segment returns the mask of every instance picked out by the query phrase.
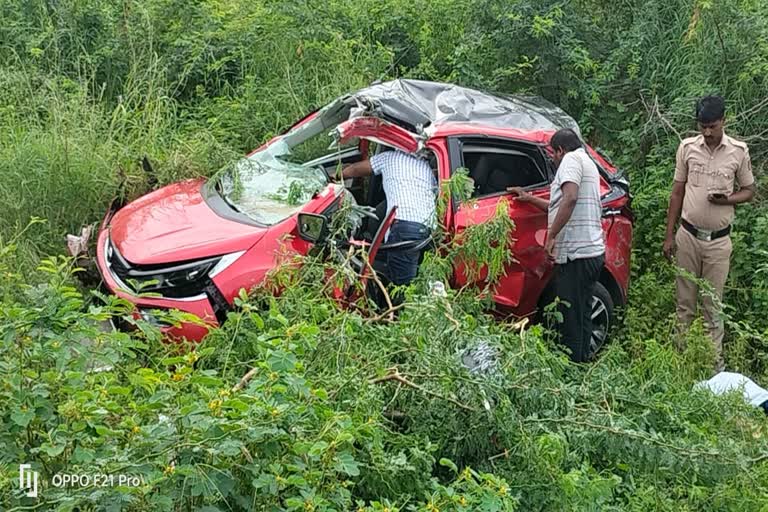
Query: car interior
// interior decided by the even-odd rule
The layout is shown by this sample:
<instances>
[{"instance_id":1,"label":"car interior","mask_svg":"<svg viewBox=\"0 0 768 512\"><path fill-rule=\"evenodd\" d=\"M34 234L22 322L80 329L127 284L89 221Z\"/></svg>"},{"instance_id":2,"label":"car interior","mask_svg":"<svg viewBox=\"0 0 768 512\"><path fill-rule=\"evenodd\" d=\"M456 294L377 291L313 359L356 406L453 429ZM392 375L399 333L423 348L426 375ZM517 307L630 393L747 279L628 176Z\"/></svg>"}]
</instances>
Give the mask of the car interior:
<instances>
[{"instance_id":1,"label":"car interior","mask_svg":"<svg viewBox=\"0 0 768 512\"><path fill-rule=\"evenodd\" d=\"M547 163L538 147L527 144L485 140L468 139L461 142L462 164L469 172L469 176L474 182L473 198L479 198L506 193L508 187L516 186L531 189L544 186L548 183ZM372 239L387 211L387 206L381 176L373 175L369 177L345 180L345 185L352 194L359 205L374 207L377 219L366 218L361 229L360 237L368 242ZM329 176L334 176L337 172L339 163L345 165L358 161L362 158L361 141L356 141L337 154L327 156L309 164L321 165ZM436 155L430 152L428 158L436 178L438 175ZM375 154L383 150L382 145L369 142L369 154Z\"/></svg>"},{"instance_id":2,"label":"car interior","mask_svg":"<svg viewBox=\"0 0 768 512\"><path fill-rule=\"evenodd\" d=\"M382 175L370 175L372 176L345 180L345 186L354 197L358 205L374 207L376 218L365 217L359 232L354 235L355 239L370 243L381 235L380 231L387 214L387 202L383 187ZM330 178L337 176L340 164L344 166L361 160L364 144L368 145L368 154L373 155L387 150L382 144L365 141L348 146L337 153L331 155L327 155L304 164L308 166L321 166ZM386 259L386 242L380 249L373 263L373 267L385 283L388 282ZM433 152L428 152L427 158L436 180L438 177L437 159ZM422 247L416 247L422 254L430 247L431 243L424 243Z\"/></svg>"},{"instance_id":3,"label":"car interior","mask_svg":"<svg viewBox=\"0 0 768 512\"><path fill-rule=\"evenodd\" d=\"M371 241L387 211L387 205L381 176L374 175L364 178L357 178L345 180L345 186L352 194L358 205L374 207L377 219L366 218L361 229L361 239ZM321 165L328 176L333 177L337 174L339 163L343 166L362 160L362 154L359 144L344 150L337 154L327 156L305 164L306 165ZM435 155L429 151L427 158L436 178L438 177L437 160ZM369 142L368 154L373 155L385 150L381 144Z\"/></svg>"},{"instance_id":4,"label":"car interior","mask_svg":"<svg viewBox=\"0 0 768 512\"><path fill-rule=\"evenodd\" d=\"M543 154L538 147L531 145L483 140L468 139L461 142L462 166L468 169L470 178L474 181L473 199L506 193L508 187L517 186L529 189L544 186L548 183L548 168ZM387 204L381 176L373 175L368 177L345 180L345 185L355 198L358 205L373 207L377 218L366 217L355 238L370 242L376 237L387 212ZM322 166L329 177L335 176L339 170L339 164L345 165L360 161L366 144L369 155L374 155L386 149L380 144L370 141L356 141L334 155L328 155L307 164ZM387 282L386 250L379 252L373 264L377 272ZM437 156L429 151L428 160L436 178L438 178ZM424 252L428 247L420 248L422 258Z\"/></svg>"},{"instance_id":5,"label":"car interior","mask_svg":"<svg viewBox=\"0 0 768 512\"><path fill-rule=\"evenodd\" d=\"M517 145L481 144L473 142L462 143L463 166L469 171L469 176L474 182L474 189L472 197L477 198L497 194L505 194L508 187L534 188L546 185L548 181L543 158L540 152L535 148L528 148L523 145Z\"/></svg>"}]
</instances>

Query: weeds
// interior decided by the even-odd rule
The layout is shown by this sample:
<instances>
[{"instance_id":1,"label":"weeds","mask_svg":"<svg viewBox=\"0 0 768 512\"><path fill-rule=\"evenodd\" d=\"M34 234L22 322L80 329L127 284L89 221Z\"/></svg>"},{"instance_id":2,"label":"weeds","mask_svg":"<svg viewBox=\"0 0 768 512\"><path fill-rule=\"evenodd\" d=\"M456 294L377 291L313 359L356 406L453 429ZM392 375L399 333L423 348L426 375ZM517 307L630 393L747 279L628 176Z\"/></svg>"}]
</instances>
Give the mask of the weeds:
<instances>
[{"instance_id":1,"label":"weeds","mask_svg":"<svg viewBox=\"0 0 768 512\"><path fill-rule=\"evenodd\" d=\"M10 490L18 461L30 461L47 476L56 471L127 472L143 476L145 484L135 489L73 491L45 489L46 508L69 510L123 503L127 510L165 509L414 510L761 510L765 500L765 420L742 404L691 391L693 382L709 376L710 349L700 323L693 323L684 353L673 350L674 271L661 260L660 249L676 144L690 132L693 98L717 90L728 98L728 132L749 141L760 191L764 185L767 20L759 2L557 2L448 0L434 3L330 1L321 6L300 3L151 1L142 3L96 0L47 3L0 1L0 297L2 444L0 487ZM430 255L397 323L378 322L338 309L317 285L322 265L304 265L304 274L281 276L298 284L279 298L243 295L229 322L187 357L160 343L157 329L139 320L135 335L100 332L97 323L127 314L129 305L116 298L96 299L72 287L70 262L47 256L63 252L64 235L99 219L114 195L137 198L155 178L159 184L212 174L330 99L378 79L397 76L445 80L502 91L539 93L574 114L591 143L606 147L631 178L635 221L632 283L624 320L599 361L587 367L569 364L538 325L523 332L488 319L472 286L439 301L427 294L426 281L446 274L452 262ZM765 246L768 236L763 194L754 205L737 209L731 277L724 298L727 315L726 360L759 382L767 383ZM500 380L478 378L462 366L460 354L481 342L500 352ZM508 246L474 246L496 277L509 257ZM20 505L25 498L3 492L2 506ZM481 237L500 236L512 227L500 222ZM157 176L147 176L139 163L146 154ZM466 192L459 177L449 194ZM17 235L32 218L46 218Z\"/></svg>"}]
</instances>

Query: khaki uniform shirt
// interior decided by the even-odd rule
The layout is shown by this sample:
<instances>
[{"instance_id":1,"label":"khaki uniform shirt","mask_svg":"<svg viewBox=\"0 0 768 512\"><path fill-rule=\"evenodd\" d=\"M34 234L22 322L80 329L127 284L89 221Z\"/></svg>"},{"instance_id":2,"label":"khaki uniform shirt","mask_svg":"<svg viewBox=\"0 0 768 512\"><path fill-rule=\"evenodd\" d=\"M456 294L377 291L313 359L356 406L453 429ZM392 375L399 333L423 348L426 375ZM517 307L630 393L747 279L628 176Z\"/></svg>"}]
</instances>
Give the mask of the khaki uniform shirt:
<instances>
[{"instance_id":1,"label":"khaki uniform shirt","mask_svg":"<svg viewBox=\"0 0 768 512\"><path fill-rule=\"evenodd\" d=\"M752 185L754 181L747 144L732 138L724 134L719 146L713 150L708 147L702 135L685 139L678 145L674 181L686 183L681 217L698 228L709 230L718 230L730 225L734 216L734 205L717 205L708 201L708 193L720 193L728 195L734 192L735 184L744 187Z\"/></svg>"}]
</instances>

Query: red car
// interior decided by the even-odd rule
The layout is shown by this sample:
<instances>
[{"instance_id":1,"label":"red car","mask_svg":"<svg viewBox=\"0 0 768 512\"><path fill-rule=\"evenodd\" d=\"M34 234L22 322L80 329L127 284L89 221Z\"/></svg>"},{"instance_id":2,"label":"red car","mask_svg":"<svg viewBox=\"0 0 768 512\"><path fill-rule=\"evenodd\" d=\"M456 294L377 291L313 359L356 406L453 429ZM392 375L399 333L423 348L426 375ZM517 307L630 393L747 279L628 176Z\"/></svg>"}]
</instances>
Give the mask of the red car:
<instances>
[{"instance_id":1,"label":"red car","mask_svg":"<svg viewBox=\"0 0 768 512\"><path fill-rule=\"evenodd\" d=\"M541 98L495 95L453 85L413 80L398 80L371 86L338 99L305 118L211 180L191 180L164 186L106 216L98 236L97 265L107 289L137 305L136 317L157 322L153 310L175 308L196 315L211 327L222 323L240 289L254 287L275 266L281 246L305 255L313 245L299 235L297 221L299 213L328 214L337 208L343 194L382 212L385 198L378 176L348 180L344 186L329 182L339 166L365 158L382 144L427 157L439 181L449 179L458 168L466 168L474 182L474 201L460 204L454 198L443 221L451 235L490 218L503 198L509 200L509 214L515 222L515 260L494 291L498 309L520 316L533 315L550 297L551 268L543 250L548 215L527 204L516 202L505 190L511 186L521 186L538 196L547 197L555 169L547 149L550 136L561 127L578 128L571 117ZM632 228L628 182L603 156L586 146L601 172L603 226L607 248L604 268L593 299L594 351L604 343L615 307L626 301L630 267ZM169 336L198 340L206 334L208 327L187 322L179 327L163 326ZM452 285L462 285L465 276L457 267ZM360 230L376 233L374 222Z\"/></svg>"}]
</instances>

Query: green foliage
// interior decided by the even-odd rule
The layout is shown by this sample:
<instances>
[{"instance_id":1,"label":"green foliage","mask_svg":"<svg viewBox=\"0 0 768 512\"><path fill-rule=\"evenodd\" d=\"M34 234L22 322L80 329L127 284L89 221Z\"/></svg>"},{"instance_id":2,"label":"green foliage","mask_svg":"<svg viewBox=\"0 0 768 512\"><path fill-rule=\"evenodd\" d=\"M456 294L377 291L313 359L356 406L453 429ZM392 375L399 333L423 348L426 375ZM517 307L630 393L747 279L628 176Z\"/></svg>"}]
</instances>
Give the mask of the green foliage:
<instances>
[{"instance_id":1,"label":"green foliage","mask_svg":"<svg viewBox=\"0 0 768 512\"><path fill-rule=\"evenodd\" d=\"M0 0L0 335L0 387L3 507L27 502L18 494L7 494L21 460L44 472L123 472L143 476L143 485L127 489L45 490L46 508L321 510L762 510L765 505L765 421L736 400L718 400L690 390L694 382L709 375L711 351L699 322L686 335L687 349L673 350L674 270L660 258L665 216L678 138L692 134L692 104L696 96L718 90L728 98L728 132L749 142L760 191L765 185L768 18L762 2L684 0L633 2L495 0L275 2L149 0L145 2ZM264 290L239 302L225 329L217 330L192 354L161 343L157 329L137 319L134 335L101 331L99 323L128 314L128 303L84 295L71 283L72 262L44 256L62 252L63 236L99 219L116 193L131 199L146 191L149 181L138 162L147 154L161 183L210 175L334 97L378 79L398 76L445 80L502 91L540 94L574 114L591 144L606 148L631 179L635 225L630 301L607 352L588 369L568 364L539 326L522 333L485 316L482 301L469 289L440 300L426 294L427 280L447 277L455 257L487 263L468 270L498 278L512 253L504 241L513 227L501 209L493 222L464 234L464 243L427 257L420 282L406 294L410 301L396 323L376 323L337 308L326 285L348 278L337 261L328 280L319 261L305 265L301 273L276 273L274 284L293 283L278 300ZM737 208L731 273L726 292L728 366L768 383L766 246L768 226L763 193L754 205ZM466 371L457 355L482 341L501 351L500 375L483 379ZM440 199L466 197L467 177L458 172ZM232 390L251 368L256 372L242 389ZM289 203L300 192L286 190Z\"/></svg>"},{"instance_id":2,"label":"green foliage","mask_svg":"<svg viewBox=\"0 0 768 512\"><path fill-rule=\"evenodd\" d=\"M482 279L490 283L494 283L506 273L506 268L513 260L511 239L514 231L514 223L509 214L509 205L506 200L502 200L498 203L494 216L485 222L469 226L464 230L456 235L449 250L448 260L462 266L467 280L472 283Z\"/></svg>"},{"instance_id":3,"label":"green foliage","mask_svg":"<svg viewBox=\"0 0 768 512\"><path fill-rule=\"evenodd\" d=\"M135 486L66 489L44 486L42 501L51 509L102 508L119 501L125 510L176 509L373 510L497 510L558 509L575 510L640 509L653 497L663 510L698 509L715 500L723 509L760 510L767 487L762 462L768 450L765 419L735 396L724 400L690 388L705 373L707 340L701 331L692 332L684 354L647 338L641 358L616 343L593 366L577 367L547 341L539 327L522 332L485 314L476 294L470 287L444 298L428 295L426 283L414 285L397 321L375 321L342 309L328 296L323 276L328 269L312 258L299 268L283 267L274 278L292 282L282 295L272 298L266 289L239 300L227 323L194 348L162 343L155 327L138 320L133 335L99 328L104 321L129 314L129 305L114 297L91 307L72 285L72 263L56 257L43 261L35 287L15 277L21 296L5 299L0 312L1 407L9 413L0 422L4 484L10 485L19 460L30 462L46 479L58 472L134 475L141 483ZM465 354L481 345L494 348L491 369L478 372L465 367ZM32 503L15 490L2 505Z\"/></svg>"}]
</instances>

